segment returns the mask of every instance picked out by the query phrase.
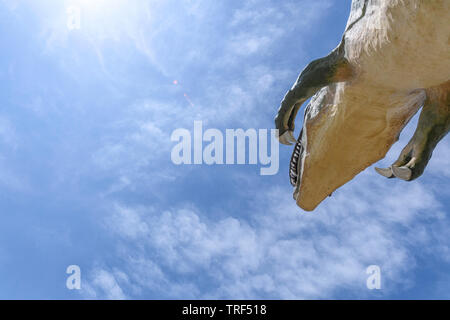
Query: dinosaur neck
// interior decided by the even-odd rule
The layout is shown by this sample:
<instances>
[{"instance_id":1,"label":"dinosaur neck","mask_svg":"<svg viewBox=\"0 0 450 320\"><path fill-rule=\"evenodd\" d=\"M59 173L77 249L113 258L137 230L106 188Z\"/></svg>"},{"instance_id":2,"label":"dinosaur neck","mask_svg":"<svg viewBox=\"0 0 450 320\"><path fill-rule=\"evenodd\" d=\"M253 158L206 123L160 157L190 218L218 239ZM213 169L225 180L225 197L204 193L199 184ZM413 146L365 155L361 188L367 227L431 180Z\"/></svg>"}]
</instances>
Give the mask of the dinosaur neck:
<instances>
[{"instance_id":1,"label":"dinosaur neck","mask_svg":"<svg viewBox=\"0 0 450 320\"><path fill-rule=\"evenodd\" d=\"M375 85L405 91L435 86L448 80L450 60L448 52L448 40L450 36L450 29L445 27L450 19L450 1L446 0L421 1L417 0L402 1L398 0L359 0L352 3L355 7L350 16L350 28L345 34L345 56L366 81L371 82Z\"/></svg>"}]
</instances>

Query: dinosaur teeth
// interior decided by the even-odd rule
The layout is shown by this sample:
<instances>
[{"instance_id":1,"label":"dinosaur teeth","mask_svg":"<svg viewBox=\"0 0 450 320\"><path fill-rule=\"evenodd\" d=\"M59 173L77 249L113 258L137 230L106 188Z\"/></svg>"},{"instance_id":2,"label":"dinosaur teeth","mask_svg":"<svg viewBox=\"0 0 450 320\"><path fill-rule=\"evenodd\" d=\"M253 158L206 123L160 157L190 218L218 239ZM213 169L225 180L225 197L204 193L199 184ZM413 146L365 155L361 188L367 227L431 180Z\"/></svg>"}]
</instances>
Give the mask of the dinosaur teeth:
<instances>
[{"instance_id":1,"label":"dinosaur teeth","mask_svg":"<svg viewBox=\"0 0 450 320\"><path fill-rule=\"evenodd\" d=\"M297 141L293 151L290 163L290 171L289 169L290 182L294 187L297 185L299 174L300 169L299 166L300 159L303 152L303 147L300 141L302 133L301 133L299 138Z\"/></svg>"}]
</instances>

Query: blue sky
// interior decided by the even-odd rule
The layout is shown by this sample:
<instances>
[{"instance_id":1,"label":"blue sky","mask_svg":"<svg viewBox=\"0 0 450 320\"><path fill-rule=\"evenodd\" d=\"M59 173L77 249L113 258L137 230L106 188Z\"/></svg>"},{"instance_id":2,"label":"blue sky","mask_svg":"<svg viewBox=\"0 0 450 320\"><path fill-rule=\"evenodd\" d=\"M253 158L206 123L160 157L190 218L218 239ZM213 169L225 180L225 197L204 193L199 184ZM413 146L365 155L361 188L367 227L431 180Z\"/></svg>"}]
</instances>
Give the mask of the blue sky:
<instances>
[{"instance_id":1,"label":"blue sky","mask_svg":"<svg viewBox=\"0 0 450 320\"><path fill-rule=\"evenodd\" d=\"M117 0L63 1L43 0L1 0L0 5L0 35L3 46L0 58L0 201L0 299L135 299L222 298L237 299L450 298L450 226L448 189L450 144L448 137L439 144L423 177L413 183L382 179L371 167L332 195L313 213L304 213L295 205L288 177L288 166L292 148L280 146L280 173L261 177L258 166L243 165L215 166L176 166L170 161L172 131L178 128L192 129L194 120L201 120L206 128L271 128L280 101L307 62L326 54L339 43L349 13L350 1L334 0L301 1ZM389 165L412 136L417 116L403 132L400 140L379 165ZM75 264L81 266L82 290L66 289L66 267ZM366 289L366 268L373 264L381 266L382 290ZM70 30L66 27L70 5L81 9L81 29Z\"/></svg>"}]
</instances>

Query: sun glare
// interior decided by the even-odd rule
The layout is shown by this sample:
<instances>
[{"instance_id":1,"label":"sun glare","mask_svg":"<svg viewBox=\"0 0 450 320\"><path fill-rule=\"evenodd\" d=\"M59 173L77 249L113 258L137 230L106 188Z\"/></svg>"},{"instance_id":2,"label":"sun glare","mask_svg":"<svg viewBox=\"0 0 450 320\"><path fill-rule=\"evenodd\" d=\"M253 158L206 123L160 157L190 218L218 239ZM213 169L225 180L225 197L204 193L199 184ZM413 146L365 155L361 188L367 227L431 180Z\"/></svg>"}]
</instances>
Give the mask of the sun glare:
<instances>
[{"instance_id":1,"label":"sun glare","mask_svg":"<svg viewBox=\"0 0 450 320\"><path fill-rule=\"evenodd\" d=\"M109 3L113 2L117 2L118 1L99 0L76 0L74 4L79 6L85 9L100 9L103 7L108 6L108 1Z\"/></svg>"},{"instance_id":2,"label":"sun glare","mask_svg":"<svg viewBox=\"0 0 450 320\"><path fill-rule=\"evenodd\" d=\"M73 0L69 2L70 6L68 10L69 23L72 27L69 29L77 29L86 34L97 35L103 37L114 37L117 32L120 32L120 25L123 25L124 20L128 19L130 12L130 3L125 0Z\"/></svg>"}]
</instances>

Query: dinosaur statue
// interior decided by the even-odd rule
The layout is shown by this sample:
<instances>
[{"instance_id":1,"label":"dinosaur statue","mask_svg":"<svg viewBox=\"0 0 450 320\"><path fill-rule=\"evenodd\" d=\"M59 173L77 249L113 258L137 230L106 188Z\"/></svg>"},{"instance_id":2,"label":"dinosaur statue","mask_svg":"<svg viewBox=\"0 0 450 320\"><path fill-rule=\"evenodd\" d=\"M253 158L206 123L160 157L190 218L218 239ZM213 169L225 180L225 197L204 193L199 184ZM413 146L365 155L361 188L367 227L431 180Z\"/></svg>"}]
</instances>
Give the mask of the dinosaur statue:
<instances>
[{"instance_id":1,"label":"dinosaur statue","mask_svg":"<svg viewBox=\"0 0 450 320\"><path fill-rule=\"evenodd\" d=\"M359 173L384 157L389 149L398 139L401 131L421 107L422 109L415 133L396 161L388 168L376 168L377 172L388 178L397 178L410 181L422 175L435 147L450 129L450 0L353 0L349 19L341 43L328 56L313 61L302 71L294 85L285 95L274 122L279 132L279 142L285 144L295 144L290 164L290 180L294 188L294 197L298 206L307 211L311 211L335 190L352 179ZM311 98L305 110L303 126L298 139L293 136L295 118L302 104Z\"/></svg>"}]
</instances>

